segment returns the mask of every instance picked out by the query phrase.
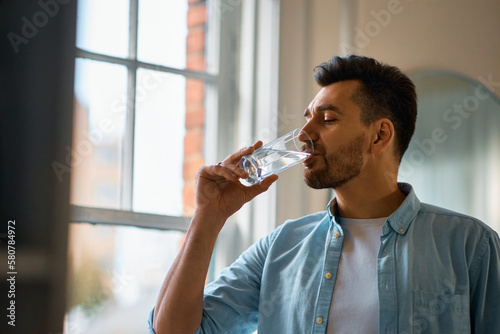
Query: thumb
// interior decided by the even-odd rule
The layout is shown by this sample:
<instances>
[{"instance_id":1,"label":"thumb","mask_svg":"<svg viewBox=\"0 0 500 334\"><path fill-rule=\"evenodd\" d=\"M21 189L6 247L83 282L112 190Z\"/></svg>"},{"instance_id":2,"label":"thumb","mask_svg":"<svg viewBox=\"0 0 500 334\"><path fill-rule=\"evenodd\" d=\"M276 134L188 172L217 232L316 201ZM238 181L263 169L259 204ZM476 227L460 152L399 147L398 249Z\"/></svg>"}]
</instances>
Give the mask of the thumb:
<instances>
[{"instance_id":1,"label":"thumb","mask_svg":"<svg viewBox=\"0 0 500 334\"><path fill-rule=\"evenodd\" d=\"M278 180L278 175L274 174L271 175L267 177L259 183L252 186L248 188L250 197L249 201L258 195L268 190L271 185L276 181Z\"/></svg>"}]
</instances>

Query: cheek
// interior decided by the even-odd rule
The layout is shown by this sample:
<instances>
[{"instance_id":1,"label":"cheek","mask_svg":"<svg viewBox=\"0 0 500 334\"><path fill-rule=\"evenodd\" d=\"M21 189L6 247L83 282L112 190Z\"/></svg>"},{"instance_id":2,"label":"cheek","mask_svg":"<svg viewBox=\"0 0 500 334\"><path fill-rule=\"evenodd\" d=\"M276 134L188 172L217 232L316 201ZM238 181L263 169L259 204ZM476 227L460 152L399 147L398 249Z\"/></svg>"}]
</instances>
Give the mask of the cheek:
<instances>
[{"instance_id":1,"label":"cheek","mask_svg":"<svg viewBox=\"0 0 500 334\"><path fill-rule=\"evenodd\" d=\"M334 154L339 151L342 147L344 147L349 144L345 137L339 136L332 137L333 137L328 138L324 141L323 142L322 149L324 150L323 154L324 153L328 155L333 153Z\"/></svg>"}]
</instances>

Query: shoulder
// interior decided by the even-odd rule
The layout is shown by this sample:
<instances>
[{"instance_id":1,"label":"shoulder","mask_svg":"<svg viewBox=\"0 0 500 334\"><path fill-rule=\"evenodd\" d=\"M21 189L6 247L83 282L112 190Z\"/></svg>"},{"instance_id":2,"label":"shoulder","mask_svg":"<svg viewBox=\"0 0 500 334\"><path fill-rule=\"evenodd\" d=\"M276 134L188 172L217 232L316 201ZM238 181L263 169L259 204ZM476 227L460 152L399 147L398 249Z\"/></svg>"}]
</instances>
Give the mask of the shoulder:
<instances>
[{"instance_id":1,"label":"shoulder","mask_svg":"<svg viewBox=\"0 0 500 334\"><path fill-rule=\"evenodd\" d=\"M273 245L277 239L281 243L285 242L285 244L298 242L307 238L308 236L320 233L325 235L329 227L329 215L325 210L307 215L297 219L291 219L286 221L270 234L271 242Z\"/></svg>"},{"instance_id":2,"label":"shoulder","mask_svg":"<svg viewBox=\"0 0 500 334\"><path fill-rule=\"evenodd\" d=\"M307 241L309 237L317 235L318 227L322 227L318 230L328 230L328 215L326 211L322 211L296 219L286 221L274 230L251 245L246 251L242 253L239 259L243 263L257 263L263 265L270 252L278 252L292 248ZM325 235L327 233L320 233ZM237 260L235 263L239 263Z\"/></svg>"},{"instance_id":3,"label":"shoulder","mask_svg":"<svg viewBox=\"0 0 500 334\"><path fill-rule=\"evenodd\" d=\"M328 216L329 217L326 211L321 211L314 213L310 214L297 219L291 219L286 221L280 226L283 231L288 232L305 232L310 231L316 228L320 224L324 222L329 222Z\"/></svg>"},{"instance_id":4,"label":"shoulder","mask_svg":"<svg viewBox=\"0 0 500 334\"><path fill-rule=\"evenodd\" d=\"M485 223L479 219L468 215L434 205L423 203L422 202L417 216L418 224L431 225L425 227L430 228L442 229L454 231L477 238L498 239L498 233Z\"/></svg>"},{"instance_id":5,"label":"shoulder","mask_svg":"<svg viewBox=\"0 0 500 334\"><path fill-rule=\"evenodd\" d=\"M430 242L434 245L439 245L439 249L452 252L454 258L463 256L468 265L472 277L475 278L485 265L487 263L486 267L497 268L493 270L499 270L500 266L500 239L496 231L479 219L471 216L429 204L421 203L419 211L415 220L412 224L415 232L414 236L419 240L420 245L426 242Z\"/></svg>"},{"instance_id":6,"label":"shoulder","mask_svg":"<svg viewBox=\"0 0 500 334\"><path fill-rule=\"evenodd\" d=\"M326 211L322 211L307 215L297 219L291 219L287 220L265 236L260 239L250 247L268 248L272 246L277 239L282 240L285 238L291 238L298 239L303 238L307 235L312 233L319 225L326 225L326 229L328 229L328 215Z\"/></svg>"}]
</instances>

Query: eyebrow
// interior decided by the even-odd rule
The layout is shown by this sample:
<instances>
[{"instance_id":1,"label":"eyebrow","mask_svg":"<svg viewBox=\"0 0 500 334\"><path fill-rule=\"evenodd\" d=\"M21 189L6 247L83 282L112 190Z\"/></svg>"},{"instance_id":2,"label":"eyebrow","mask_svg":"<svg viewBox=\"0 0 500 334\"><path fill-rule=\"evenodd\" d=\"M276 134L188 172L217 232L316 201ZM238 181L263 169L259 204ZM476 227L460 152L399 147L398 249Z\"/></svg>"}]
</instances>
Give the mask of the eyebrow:
<instances>
[{"instance_id":1,"label":"eyebrow","mask_svg":"<svg viewBox=\"0 0 500 334\"><path fill-rule=\"evenodd\" d=\"M337 113L342 115L343 113L340 111L339 111L338 107L335 106L330 104L325 104L317 107L316 110L318 112L329 111L333 111ZM311 113L309 108L306 108L305 112L304 110L304 117L306 117L310 115L310 113Z\"/></svg>"}]
</instances>

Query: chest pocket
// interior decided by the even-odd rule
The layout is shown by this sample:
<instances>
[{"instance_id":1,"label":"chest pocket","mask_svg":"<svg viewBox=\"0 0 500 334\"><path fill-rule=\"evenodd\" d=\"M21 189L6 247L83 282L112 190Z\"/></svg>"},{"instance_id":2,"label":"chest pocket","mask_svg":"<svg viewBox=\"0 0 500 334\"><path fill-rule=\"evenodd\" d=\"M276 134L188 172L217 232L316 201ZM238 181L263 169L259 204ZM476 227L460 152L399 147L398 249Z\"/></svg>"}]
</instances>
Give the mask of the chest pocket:
<instances>
[{"instance_id":1,"label":"chest pocket","mask_svg":"<svg viewBox=\"0 0 500 334\"><path fill-rule=\"evenodd\" d=\"M469 300L469 296L465 295L442 294L438 294L430 292L418 291L413 291L413 313L411 321L412 327L412 333L452 333L457 334L466 333L470 333Z\"/></svg>"}]
</instances>

